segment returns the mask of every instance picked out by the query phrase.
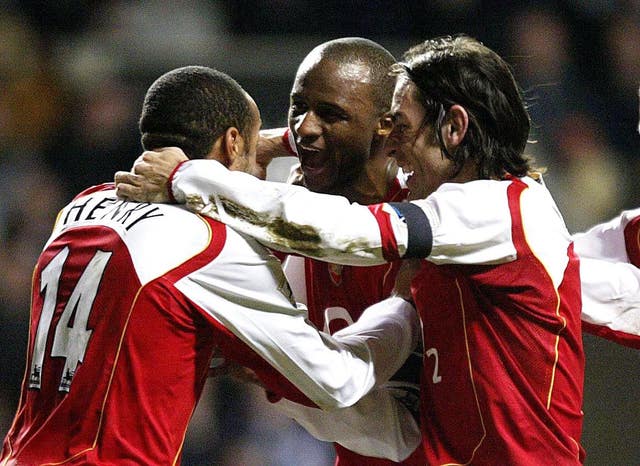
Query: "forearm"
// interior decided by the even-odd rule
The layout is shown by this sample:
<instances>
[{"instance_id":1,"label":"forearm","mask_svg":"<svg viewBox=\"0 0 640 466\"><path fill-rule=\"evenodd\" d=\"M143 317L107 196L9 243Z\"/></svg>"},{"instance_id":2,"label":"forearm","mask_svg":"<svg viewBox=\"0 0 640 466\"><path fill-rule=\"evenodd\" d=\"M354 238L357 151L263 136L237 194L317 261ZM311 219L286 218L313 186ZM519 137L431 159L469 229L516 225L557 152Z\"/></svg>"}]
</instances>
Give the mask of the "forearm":
<instances>
[{"instance_id":1,"label":"forearm","mask_svg":"<svg viewBox=\"0 0 640 466\"><path fill-rule=\"evenodd\" d=\"M379 264L388 260L378 221L367 206L352 204L345 198L310 192L303 188L282 183L265 182L243 173L229 171L214 161L195 160L182 164L174 174L170 184L173 195L178 202L186 203L191 210L220 220L237 230L254 237L267 246L285 252L295 252L322 260L344 264L365 265ZM406 249L407 237L406 226L392 211L388 216L394 218L389 227L398 255L402 255ZM383 203L383 210L389 207Z\"/></svg>"},{"instance_id":2,"label":"forearm","mask_svg":"<svg viewBox=\"0 0 640 466\"><path fill-rule=\"evenodd\" d=\"M407 359L421 338L419 320L413 306L401 298L393 297L367 308L357 322L335 333L334 337L342 343L350 342L354 345L366 344L374 362L377 388L368 394L353 406L329 411L321 411L284 400L278 403L283 412L297 421L314 436L320 440L336 442L361 455L386 458L396 461L403 461L418 447L421 438L419 426L410 411L398 400L386 386L380 387Z\"/></svg>"},{"instance_id":3,"label":"forearm","mask_svg":"<svg viewBox=\"0 0 640 466\"><path fill-rule=\"evenodd\" d=\"M365 342L370 350L372 359L376 361L375 367L376 381L377 385L385 383L397 372L421 341L421 328L417 312L412 304L400 297L390 297L367 308L356 322L335 333L334 337L344 343L350 341Z\"/></svg>"},{"instance_id":4,"label":"forearm","mask_svg":"<svg viewBox=\"0 0 640 466\"><path fill-rule=\"evenodd\" d=\"M582 290L582 314L583 328L588 332L606 338L619 344L635 348L640 348L640 269L630 264L622 262L612 262L587 258L582 258L580 262Z\"/></svg>"},{"instance_id":5,"label":"forearm","mask_svg":"<svg viewBox=\"0 0 640 466\"><path fill-rule=\"evenodd\" d=\"M398 298L382 308L372 309L376 316L367 316L353 328L335 337L319 331L308 323L306 309L294 306L290 295L282 285L284 278L277 260L265 254L255 257L249 252L241 256L240 248L235 248L233 257L220 256L217 261L193 273L189 278L176 284L177 289L216 326L222 325L226 331L220 335L233 335L228 344L221 340L221 347L227 348L225 356L254 370L274 393L301 403L332 409L353 405L374 387L385 382L405 360L420 330L416 314L411 305ZM289 392L289 384L282 379L287 379L297 390ZM228 241L236 241L235 235L229 231Z\"/></svg>"},{"instance_id":6,"label":"forearm","mask_svg":"<svg viewBox=\"0 0 640 466\"><path fill-rule=\"evenodd\" d=\"M284 414L294 419L312 435L319 440L338 443L350 450L365 456L387 458L397 462L404 460L419 446L421 438L420 429L410 412L385 389L378 389L373 391L351 407L328 411L324 411L294 403L284 399L275 404Z\"/></svg>"}]
</instances>

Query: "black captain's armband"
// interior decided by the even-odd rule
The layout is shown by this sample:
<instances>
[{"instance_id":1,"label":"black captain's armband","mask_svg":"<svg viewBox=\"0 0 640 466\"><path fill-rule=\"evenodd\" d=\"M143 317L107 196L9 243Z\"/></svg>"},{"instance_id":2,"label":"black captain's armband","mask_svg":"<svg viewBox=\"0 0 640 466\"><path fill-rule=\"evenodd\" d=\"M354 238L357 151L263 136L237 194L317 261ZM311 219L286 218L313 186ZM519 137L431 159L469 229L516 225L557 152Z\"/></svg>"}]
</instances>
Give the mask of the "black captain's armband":
<instances>
[{"instance_id":1,"label":"black captain's armband","mask_svg":"<svg viewBox=\"0 0 640 466\"><path fill-rule=\"evenodd\" d=\"M431 227L428 219L425 213L421 208L414 204L409 202L397 203L388 203L398 214L401 219L406 223L408 231L408 243L406 252L402 258L427 258L431 252L433 239Z\"/></svg>"}]
</instances>

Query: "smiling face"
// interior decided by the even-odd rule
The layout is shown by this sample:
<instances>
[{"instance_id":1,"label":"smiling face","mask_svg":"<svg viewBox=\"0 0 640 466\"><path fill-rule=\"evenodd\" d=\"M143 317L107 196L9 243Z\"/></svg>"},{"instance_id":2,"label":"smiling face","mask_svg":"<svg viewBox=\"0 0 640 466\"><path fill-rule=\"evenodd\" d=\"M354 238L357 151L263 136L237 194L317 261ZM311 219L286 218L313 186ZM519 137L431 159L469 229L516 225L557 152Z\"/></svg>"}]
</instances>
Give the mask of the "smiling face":
<instances>
[{"instance_id":1,"label":"smiling face","mask_svg":"<svg viewBox=\"0 0 640 466\"><path fill-rule=\"evenodd\" d=\"M387 147L390 155L396 158L398 164L408 176L407 185L411 192L410 199L420 199L429 195L445 182L451 181L456 172L456 167L452 161L444 157L439 145L432 123L425 121L426 111L419 99L418 90L415 84L401 75L396 82L390 113L395 124L387 142Z\"/></svg>"},{"instance_id":2,"label":"smiling face","mask_svg":"<svg viewBox=\"0 0 640 466\"><path fill-rule=\"evenodd\" d=\"M301 64L292 87L289 114L289 127L295 139L306 186L313 191L327 193L338 193L355 180L362 172L371 152L372 144L378 121L378 114L374 101L369 69L366 65L357 63L337 63L329 59L322 59L320 54L311 53Z\"/></svg>"}]
</instances>

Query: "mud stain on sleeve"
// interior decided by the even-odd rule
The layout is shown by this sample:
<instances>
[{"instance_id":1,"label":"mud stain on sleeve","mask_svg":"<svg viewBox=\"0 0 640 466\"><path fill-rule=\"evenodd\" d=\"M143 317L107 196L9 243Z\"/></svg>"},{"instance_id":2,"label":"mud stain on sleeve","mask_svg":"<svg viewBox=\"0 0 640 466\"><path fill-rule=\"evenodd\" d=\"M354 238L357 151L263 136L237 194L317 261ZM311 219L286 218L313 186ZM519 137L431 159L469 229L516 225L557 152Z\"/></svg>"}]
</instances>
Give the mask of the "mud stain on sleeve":
<instances>
[{"instance_id":1,"label":"mud stain on sleeve","mask_svg":"<svg viewBox=\"0 0 640 466\"><path fill-rule=\"evenodd\" d=\"M322 236L316 228L309 226L286 221L278 217L271 217L265 214L260 214L237 203L227 198L221 197L219 199L226 213L230 216L252 225L259 227L265 230L269 236L269 240L276 244L298 252L301 254L319 258L327 256L329 252L323 244ZM371 249L370 244L367 240L354 238L340 246L340 251L345 254ZM215 205L213 198L211 203Z\"/></svg>"}]
</instances>

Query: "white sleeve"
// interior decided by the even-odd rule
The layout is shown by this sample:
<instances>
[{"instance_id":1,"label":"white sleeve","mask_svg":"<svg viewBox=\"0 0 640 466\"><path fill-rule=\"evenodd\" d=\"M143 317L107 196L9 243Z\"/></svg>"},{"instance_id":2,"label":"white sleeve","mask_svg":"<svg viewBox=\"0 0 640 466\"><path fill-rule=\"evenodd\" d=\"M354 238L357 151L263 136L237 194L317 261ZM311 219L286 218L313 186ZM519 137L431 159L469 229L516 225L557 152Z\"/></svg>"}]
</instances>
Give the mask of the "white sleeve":
<instances>
[{"instance_id":1,"label":"white sleeve","mask_svg":"<svg viewBox=\"0 0 640 466\"><path fill-rule=\"evenodd\" d=\"M574 235L574 248L580 259L583 303L582 312L582 319L586 324L585 329L591 333L597 334L623 345L640 348L640 269L629 263L625 239L625 228L629 222L640 215L640 209L626 211L609 221L595 226L585 232Z\"/></svg>"},{"instance_id":2,"label":"white sleeve","mask_svg":"<svg viewBox=\"0 0 640 466\"><path fill-rule=\"evenodd\" d=\"M611 262L588 258L581 258L580 267L582 287L582 320L598 327L607 328L614 332L602 335L620 343L640 348L640 270L633 265L621 262ZM597 330L593 333L602 333L602 330Z\"/></svg>"},{"instance_id":3,"label":"white sleeve","mask_svg":"<svg viewBox=\"0 0 640 466\"><path fill-rule=\"evenodd\" d=\"M344 197L313 193L302 187L281 183L263 181L244 173L228 170L216 161L208 160L193 160L181 164L171 179L172 194L178 202L185 203L190 210L219 220L246 234L250 235L271 248L285 252L295 252L324 261L355 265L373 265L385 262L379 223L367 206L352 204ZM389 212L394 239L400 258L406 249L407 239L406 226L393 212Z\"/></svg>"},{"instance_id":4,"label":"white sleeve","mask_svg":"<svg viewBox=\"0 0 640 466\"><path fill-rule=\"evenodd\" d=\"M378 306L376 319L367 318L353 331L335 337L318 331L306 321L306 309L297 307L291 300L291 293L278 260L256 244L251 248L234 243L252 242L228 229L226 246L214 261L177 282L176 286L186 297L239 338L246 345L291 382L316 405L324 409L351 406L375 386L383 383L400 368L419 339L419 323L414 308L398 298L388 306Z\"/></svg>"},{"instance_id":5,"label":"white sleeve","mask_svg":"<svg viewBox=\"0 0 640 466\"><path fill-rule=\"evenodd\" d=\"M351 342L355 345L366 344L374 356L376 377L378 381L387 381L393 376L406 360L421 340L421 327L418 315L413 306L403 299L398 297L390 297L380 302L369 306L354 323L334 333L334 337L346 343Z\"/></svg>"},{"instance_id":6,"label":"white sleeve","mask_svg":"<svg viewBox=\"0 0 640 466\"><path fill-rule=\"evenodd\" d=\"M574 234L573 237L575 248L575 252L582 258L587 258L600 259L611 262L629 262L625 244L624 230L629 221L640 215L640 208L624 212L609 221L595 226L585 232Z\"/></svg>"},{"instance_id":7,"label":"white sleeve","mask_svg":"<svg viewBox=\"0 0 640 466\"><path fill-rule=\"evenodd\" d=\"M338 443L352 451L365 456L386 458L398 462L403 461L420 445L421 439L420 428L408 409L397 400L384 387L371 392L351 407L329 411L324 411L294 403L284 398L275 404L284 414L294 419L316 438L325 441Z\"/></svg>"},{"instance_id":8,"label":"white sleeve","mask_svg":"<svg viewBox=\"0 0 640 466\"><path fill-rule=\"evenodd\" d=\"M479 180L466 183L445 183L425 199L413 202L425 212L430 223L433 240L429 260L438 264L450 263L461 264L486 264L506 262L514 259L516 255L511 236L511 219L507 195L508 181ZM491 208L487 209L488 204Z\"/></svg>"},{"instance_id":9,"label":"white sleeve","mask_svg":"<svg viewBox=\"0 0 640 466\"><path fill-rule=\"evenodd\" d=\"M475 264L496 264L515 260L516 253L511 234L511 207L508 191L514 180L478 180L466 183L446 183L425 199L404 203L385 203L367 206L351 203L344 197L314 193L301 187L258 180L243 173L229 171L220 164L209 160L194 160L183 163L175 172L171 181L172 192L176 200L186 203L190 209L217 219L277 250L296 253L333 263L360 265L371 265L406 257L426 258L434 263ZM519 180L528 186L519 200L524 223L539 239L545 237L545 223L566 229L546 188L527 176Z\"/></svg>"}]
</instances>

